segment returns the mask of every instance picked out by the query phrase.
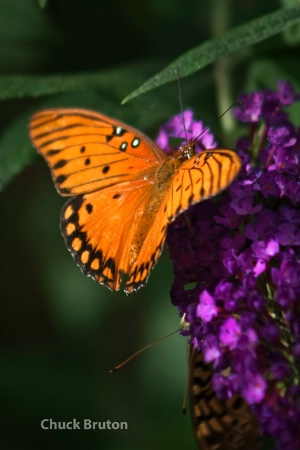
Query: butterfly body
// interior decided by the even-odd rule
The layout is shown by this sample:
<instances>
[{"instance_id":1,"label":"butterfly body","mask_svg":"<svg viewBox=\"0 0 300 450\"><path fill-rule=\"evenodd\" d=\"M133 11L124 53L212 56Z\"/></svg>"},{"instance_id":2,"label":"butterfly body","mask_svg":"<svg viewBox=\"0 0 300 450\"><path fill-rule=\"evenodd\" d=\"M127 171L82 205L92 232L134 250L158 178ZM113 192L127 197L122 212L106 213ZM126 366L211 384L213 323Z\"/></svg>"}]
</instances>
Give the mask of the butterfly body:
<instances>
[{"instance_id":1,"label":"butterfly body","mask_svg":"<svg viewBox=\"0 0 300 450\"><path fill-rule=\"evenodd\" d=\"M74 258L85 274L115 291L120 289L121 283L125 280L125 292L130 293L144 285L153 267L160 255L166 236L167 227L179 214L190 206L221 191L234 179L240 168L241 163L235 152L227 149L210 150L195 154L194 142L189 142L171 156L167 156L152 140L133 128L116 120L92 111L80 109L49 109L35 114L30 120L30 137L37 150L45 159L50 167L55 185L60 194L71 197L63 209L61 219L61 230L66 243Z\"/></svg>"}]
</instances>

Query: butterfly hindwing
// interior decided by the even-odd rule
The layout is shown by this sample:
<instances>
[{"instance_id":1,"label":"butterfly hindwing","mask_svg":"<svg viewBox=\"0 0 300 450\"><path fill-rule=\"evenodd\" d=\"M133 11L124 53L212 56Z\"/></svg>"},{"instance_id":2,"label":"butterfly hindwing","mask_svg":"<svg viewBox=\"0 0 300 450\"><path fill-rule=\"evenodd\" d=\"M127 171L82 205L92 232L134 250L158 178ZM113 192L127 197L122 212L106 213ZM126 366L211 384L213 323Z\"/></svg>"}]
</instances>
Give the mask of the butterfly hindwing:
<instances>
[{"instance_id":1,"label":"butterfly hindwing","mask_svg":"<svg viewBox=\"0 0 300 450\"><path fill-rule=\"evenodd\" d=\"M116 185L97 192L75 197L69 200L62 211L61 228L67 246L72 253L74 258L85 274L95 279L98 283L103 284L115 291L119 289L125 274L129 275L124 290L128 293L138 289L145 283L152 268L159 256L166 236L167 216L158 211L163 209L158 194L153 198L152 191L152 185L146 180L137 180Z\"/></svg>"},{"instance_id":2,"label":"butterfly hindwing","mask_svg":"<svg viewBox=\"0 0 300 450\"><path fill-rule=\"evenodd\" d=\"M138 131L118 121L92 111L77 109L50 109L35 114L30 121L30 135L32 142L48 163L51 169L55 185L61 195L69 195L82 194L104 188L108 186L149 175L149 170L156 166L166 157L155 143Z\"/></svg>"}]
</instances>

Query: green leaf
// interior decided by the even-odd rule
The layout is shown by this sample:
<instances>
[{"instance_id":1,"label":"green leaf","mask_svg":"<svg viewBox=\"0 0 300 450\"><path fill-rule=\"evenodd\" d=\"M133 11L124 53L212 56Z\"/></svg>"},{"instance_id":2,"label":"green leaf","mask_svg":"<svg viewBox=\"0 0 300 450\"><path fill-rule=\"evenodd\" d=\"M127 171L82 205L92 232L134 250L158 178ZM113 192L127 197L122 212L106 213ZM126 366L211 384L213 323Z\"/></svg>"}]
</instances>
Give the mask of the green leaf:
<instances>
[{"instance_id":1,"label":"green leaf","mask_svg":"<svg viewBox=\"0 0 300 450\"><path fill-rule=\"evenodd\" d=\"M185 77L213 62L219 57L227 55L247 46L257 43L278 33L296 23L300 20L300 6L292 8L282 9L254 20L242 26L240 26L230 31L224 36L207 41L199 46L194 48L180 56L163 70L147 81L129 95L123 100L123 104L129 100L139 95L176 79L178 70L181 78Z\"/></svg>"},{"instance_id":2,"label":"green leaf","mask_svg":"<svg viewBox=\"0 0 300 450\"><path fill-rule=\"evenodd\" d=\"M146 107L141 106L136 109L137 101L134 105L134 108L128 107L120 108L120 105L114 99L105 99L94 92L88 91L62 94L55 96L43 98L13 120L0 134L0 192L4 189L7 184L27 165L34 159L37 154L33 149L28 136L28 122L31 115L35 112L42 109L61 106L68 107L80 107L98 110L113 117L117 117L121 120L130 123L139 128L150 127L158 122L163 117L170 117L171 111L164 111L156 107L154 111L149 110L147 114L142 114Z\"/></svg>"},{"instance_id":3,"label":"green leaf","mask_svg":"<svg viewBox=\"0 0 300 450\"><path fill-rule=\"evenodd\" d=\"M38 105L31 107L13 120L4 130L0 136L0 191L2 191L15 175L19 173L22 169L32 161L37 154L29 140L28 129L28 122L31 115L40 108L54 107L62 104L66 107L72 107L72 106L97 108L99 101L99 97L94 93L88 92L80 93L62 95L45 100L45 99Z\"/></svg>"},{"instance_id":4,"label":"green leaf","mask_svg":"<svg viewBox=\"0 0 300 450\"><path fill-rule=\"evenodd\" d=\"M49 64L49 52L53 50L53 45L58 46L62 38L53 21L51 22L50 17L43 12L37 5L35 0L0 0L0 70L1 74L24 73L43 67L43 64Z\"/></svg>"},{"instance_id":5,"label":"green leaf","mask_svg":"<svg viewBox=\"0 0 300 450\"><path fill-rule=\"evenodd\" d=\"M0 155L0 189L1 191L6 183L26 165L30 162L34 155L34 151L29 141L27 128L28 120L28 114L23 114L11 123L1 135L0 140L0 146L1 150Z\"/></svg>"},{"instance_id":6,"label":"green leaf","mask_svg":"<svg viewBox=\"0 0 300 450\"><path fill-rule=\"evenodd\" d=\"M124 92L132 87L134 82L138 82L142 80L144 76L150 73L153 69L153 65L158 65L150 61L127 66L120 66L112 70L104 70L100 72L59 75L37 76L29 76L25 75L19 76L0 76L0 100L27 97L37 97L62 93L78 91L96 90L97 89L107 91L108 88L120 92L120 96L124 95Z\"/></svg>"}]
</instances>

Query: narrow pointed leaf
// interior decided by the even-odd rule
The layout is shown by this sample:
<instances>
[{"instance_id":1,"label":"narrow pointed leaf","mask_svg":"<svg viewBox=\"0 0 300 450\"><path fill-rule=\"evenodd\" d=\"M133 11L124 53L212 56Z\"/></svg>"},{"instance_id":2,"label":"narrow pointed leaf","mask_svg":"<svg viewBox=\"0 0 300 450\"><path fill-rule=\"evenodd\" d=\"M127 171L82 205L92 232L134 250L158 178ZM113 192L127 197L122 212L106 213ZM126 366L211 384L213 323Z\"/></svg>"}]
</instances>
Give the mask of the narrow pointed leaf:
<instances>
[{"instance_id":1,"label":"narrow pointed leaf","mask_svg":"<svg viewBox=\"0 0 300 450\"><path fill-rule=\"evenodd\" d=\"M115 69L96 72L87 72L72 74L44 75L18 75L0 76L0 100L27 97L38 97L62 93L81 91L108 89L115 91L122 90L121 95L133 85L134 80L138 82L150 73L153 68L153 61L136 64L120 66Z\"/></svg>"},{"instance_id":2,"label":"narrow pointed leaf","mask_svg":"<svg viewBox=\"0 0 300 450\"><path fill-rule=\"evenodd\" d=\"M169 65L163 70L147 81L129 95L123 100L123 104L129 100L139 95L176 79L178 70L181 78L191 74L211 63L221 56L225 56L247 46L257 43L278 33L290 26L300 21L300 6L282 9L254 20L242 26L240 26L228 32L224 36L207 41L185 53Z\"/></svg>"}]
</instances>

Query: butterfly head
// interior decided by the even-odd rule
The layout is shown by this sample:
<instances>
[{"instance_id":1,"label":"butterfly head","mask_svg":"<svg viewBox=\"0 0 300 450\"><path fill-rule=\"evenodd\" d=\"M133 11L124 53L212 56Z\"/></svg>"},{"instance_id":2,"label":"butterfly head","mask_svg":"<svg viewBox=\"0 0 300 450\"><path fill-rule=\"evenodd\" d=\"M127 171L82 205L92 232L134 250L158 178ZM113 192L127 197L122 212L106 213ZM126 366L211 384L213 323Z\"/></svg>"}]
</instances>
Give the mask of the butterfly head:
<instances>
[{"instance_id":1,"label":"butterfly head","mask_svg":"<svg viewBox=\"0 0 300 450\"><path fill-rule=\"evenodd\" d=\"M180 146L179 150L178 150L176 155L179 160L183 162L187 160L192 158L196 153L195 141L193 138L186 143L184 145Z\"/></svg>"}]
</instances>

